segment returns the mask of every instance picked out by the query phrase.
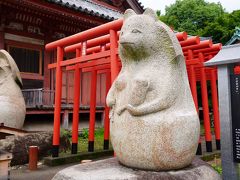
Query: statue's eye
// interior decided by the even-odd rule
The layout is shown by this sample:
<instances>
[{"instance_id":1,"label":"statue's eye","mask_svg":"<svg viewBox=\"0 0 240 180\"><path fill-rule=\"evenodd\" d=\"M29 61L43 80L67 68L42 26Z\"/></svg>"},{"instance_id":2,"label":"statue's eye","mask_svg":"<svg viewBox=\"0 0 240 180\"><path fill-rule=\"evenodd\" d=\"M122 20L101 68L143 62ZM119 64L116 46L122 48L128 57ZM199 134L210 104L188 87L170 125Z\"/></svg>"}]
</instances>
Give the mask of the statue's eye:
<instances>
[{"instance_id":1,"label":"statue's eye","mask_svg":"<svg viewBox=\"0 0 240 180\"><path fill-rule=\"evenodd\" d=\"M133 33L140 33L142 32L137 29L133 29L132 32Z\"/></svg>"}]
</instances>

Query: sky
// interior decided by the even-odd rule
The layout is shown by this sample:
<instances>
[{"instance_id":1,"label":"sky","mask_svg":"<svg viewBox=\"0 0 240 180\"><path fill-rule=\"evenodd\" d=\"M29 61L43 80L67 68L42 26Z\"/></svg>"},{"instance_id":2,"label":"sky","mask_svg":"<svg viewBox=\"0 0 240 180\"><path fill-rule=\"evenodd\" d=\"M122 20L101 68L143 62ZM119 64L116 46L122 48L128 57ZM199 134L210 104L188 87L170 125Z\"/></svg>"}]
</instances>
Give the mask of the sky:
<instances>
[{"instance_id":1,"label":"sky","mask_svg":"<svg viewBox=\"0 0 240 180\"><path fill-rule=\"evenodd\" d=\"M138 0L143 4L145 8L148 7L149 7L155 10L161 10L161 13L164 14L165 12L165 8L166 4L168 7L169 5L174 3L176 1L174 0ZM214 3L220 2L227 12L233 12L231 11L240 9L240 0L205 0L208 2L216 2Z\"/></svg>"}]
</instances>

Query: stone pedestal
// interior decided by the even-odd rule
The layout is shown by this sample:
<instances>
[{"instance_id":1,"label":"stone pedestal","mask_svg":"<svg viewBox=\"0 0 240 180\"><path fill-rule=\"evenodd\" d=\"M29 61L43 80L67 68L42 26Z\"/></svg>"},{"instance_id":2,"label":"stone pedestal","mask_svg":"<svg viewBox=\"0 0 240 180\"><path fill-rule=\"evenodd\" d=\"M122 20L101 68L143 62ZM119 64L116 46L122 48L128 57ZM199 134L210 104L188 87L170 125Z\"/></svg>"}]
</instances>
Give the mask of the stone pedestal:
<instances>
[{"instance_id":1,"label":"stone pedestal","mask_svg":"<svg viewBox=\"0 0 240 180\"><path fill-rule=\"evenodd\" d=\"M96 162L92 162L84 164L76 165L62 170L57 173L53 178L53 180L78 180L82 179L87 180L144 180L150 179L153 180L157 179L166 180L219 180L221 179L220 175L205 162L197 158L195 158L191 165L188 167L180 170L159 172L139 170L135 169L128 168L118 163L117 158L109 158L111 159L101 160Z\"/></svg>"}]
</instances>

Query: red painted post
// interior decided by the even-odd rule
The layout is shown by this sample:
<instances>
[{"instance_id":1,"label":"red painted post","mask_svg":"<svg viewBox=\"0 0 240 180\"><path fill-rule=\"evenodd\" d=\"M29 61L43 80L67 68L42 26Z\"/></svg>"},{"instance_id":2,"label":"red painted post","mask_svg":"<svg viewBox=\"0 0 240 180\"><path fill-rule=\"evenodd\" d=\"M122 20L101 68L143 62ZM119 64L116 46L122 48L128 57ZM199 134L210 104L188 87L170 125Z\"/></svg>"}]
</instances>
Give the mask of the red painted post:
<instances>
[{"instance_id":1,"label":"red painted post","mask_svg":"<svg viewBox=\"0 0 240 180\"><path fill-rule=\"evenodd\" d=\"M119 72L118 59L116 50L117 46L117 40L118 42L117 36L117 32L113 30L110 30L110 50L111 72L111 80L112 84L113 82L116 78L117 77Z\"/></svg>"},{"instance_id":2,"label":"red painted post","mask_svg":"<svg viewBox=\"0 0 240 180\"><path fill-rule=\"evenodd\" d=\"M117 46L117 41L118 41L117 37L117 33L113 30L110 30L110 56L111 72L111 83L113 83L116 78L117 77L119 72L118 59L116 50ZM115 152L114 155L115 157Z\"/></svg>"},{"instance_id":3,"label":"red painted post","mask_svg":"<svg viewBox=\"0 0 240 180\"><path fill-rule=\"evenodd\" d=\"M193 36L188 38L184 41L181 41L180 43L181 47L190 46L191 45L195 45L200 43L200 38L197 36Z\"/></svg>"},{"instance_id":4,"label":"red painted post","mask_svg":"<svg viewBox=\"0 0 240 180\"><path fill-rule=\"evenodd\" d=\"M190 86L194 102L197 113L199 114L198 105L197 89L196 81L196 77L195 70L193 65L190 65L190 80L189 78L190 82ZM202 155L201 141L201 137L199 137L198 147L197 150L196 154L198 155ZM193 54L192 50L188 50L188 59L191 60L193 59Z\"/></svg>"},{"instance_id":5,"label":"red painted post","mask_svg":"<svg viewBox=\"0 0 240 180\"><path fill-rule=\"evenodd\" d=\"M199 111L198 108L198 99L197 95L196 80L196 76L195 72L194 67L193 65L190 65L190 85L191 89L194 102L196 109L197 113Z\"/></svg>"},{"instance_id":6,"label":"red painted post","mask_svg":"<svg viewBox=\"0 0 240 180\"><path fill-rule=\"evenodd\" d=\"M37 170L38 156L38 146L30 146L29 149L29 170Z\"/></svg>"},{"instance_id":7,"label":"red painted post","mask_svg":"<svg viewBox=\"0 0 240 180\"><path fill-rule=\"evenodd\" d=\"M190 86L193 98L195 105L197 113L198 111L198 100L197 95L196 80L196 76L195 72L194 67L193 65L190 65ZM193 59L193 55L192 50L188 50L188 59L191 60Z\"/></svg>"},{"instance_id":8,"label":"red painted post","mask_svg":"<svg viewBox=\"0 0 240 180\"><path fill-rule=\"evenodd\" d=\"M106 104L105 102L105 110L104 115L105 113L104 120L104 150L110 149L109 148L109 125L110 121L109 116L110 109L109 108ZM106 75L106 96L111 86L111 76L110 72L107 72Z\"/></svg>"},{"instance_id":9,"label":"red painted post","mask_svg":"<svg viewBox=\"0 0 240 180\"><path fill-rule=\"evenodd\" d=\"M78 148L78 134L79 118L79 114L80 96L80 75L81 77L80 69L77 64L76 66L75 64L74 79L74 98L73 115L72 132L72 146L71 153L73 154L77 154ZM76 49L76 57L80 57L81 53L82 52L78 49Z\"/></svg>"},{"instance_id":10,"label":"red painted post","mask_svg":"<svg viewBox=\"0 0 240 180\"><path fill-rule=\"evenodd\" d=\"M201 86L202 100L203 111L204 123L205 134L206 148L207 152L212 152L212 139L210 123L209 112L208 100L207 83L205 69L206 68L202 67L201 66L200 71ZM204 62L204 57L202 53L199 53L199 58L200 62Z\"/></svg>"},{"instance_id":11,"label":"red painted post","mask_svg":"<svg viewBox=\"0 0 240 180\"><path fill-rule=\"evenodd\" d=\"M206 48L194 50L194 53L200 53L200 52L205 54L208 53L212 53L216 51L217 51L217 52L221 50L222 46L222 44L220 43L216 44L213 44L210 48Z\"/></svg>"},{"instance_id":12,"label":"red painted post","mask_svg":"<svg viewBox=\"0 0 240 180\"><path fill-rule=\"evenodd\" d=\"M182 47L183 52L185 52L189 49L194 50L199 49L208 48L212 47L212 40L206 40L202 41L198 44L197 45L193 45Z\"/></svg>"},{"instance_id":13,"label":"red painted post","mask_svg":"<svg viewBox=\"0 0 240 180\"><path fill-rule=\"evenodd\" d=\"M60 64L63 59L63 48L58 46L57 49L57 59L56 76L55 94L55 101L54 118L54 122L53 139L53 145L52 156L54 157L58 157L59 153L59 148L60 130L60 126L61 110L61 106L62 88L62 70L60 66Z\"/></svg>"},{"instance_id":14,"label":"red painted post","mask_svg":"<svg viewBox=\"0 0 240 180\"><path fill-rule=\"evenodd\" d=\"M183 41L187 39L188 37L186 32L180 32L176 33L176 36L179 41Z\"/></svg>"},{"instance_id":15,"label":"red painted post","mask_svg":"<svg viewBox=\"0 0 240 180\"><path fill-rule=\"evenodd\" d=\"M211 84L212 100L213 109L214 123L215 136L216 142L216 146L217 150L220 150L220 123L219 118L218 101L217 87L216 83L217 79L216 76L216 72L215 70L211 70L210 72L211 78Z\"/></svg>"},{"instance_id":16,"label":"red painted post","mask_svg":"<svg viewBox=\"0 0 240 180\"><path fill-rule=\"evenodd\" d=\"M80 57L81 55L81 49L76 49L76 57Z\"/></svg>"},{"instance_id":17,"label":"red painted post","mask_svg":"<svg viewBox=\"0 0 240 180\"><path fill-rule=\"evenodd\" d=\"M88 150L89 152L93 152L94 150L94 139L95 123L96 103L96 94L97 78L97 71L93 70L95 71L92 71L91 76L91 91L90 108L90 113L89 130L89 135Z\"/></svg>"},{"instance_id":18,"label":"red painted post","mask_svg":"<svg viewBox=\"0 0 240 180\"><path fill-rule=\"evenodd\" d=\"M64 38L53 42L46 45L45 47L48 51L49 50L56 48L58 46L66 46L72 44L77 43L80 41L85 41L90 39L95 38L101 35L105 35L108 34L109 29L117 30L121 29L123 22L123 18L120 18L120 19L113 21L107 23L93 28L87 30Z\"/></svg>"}]
</instances>

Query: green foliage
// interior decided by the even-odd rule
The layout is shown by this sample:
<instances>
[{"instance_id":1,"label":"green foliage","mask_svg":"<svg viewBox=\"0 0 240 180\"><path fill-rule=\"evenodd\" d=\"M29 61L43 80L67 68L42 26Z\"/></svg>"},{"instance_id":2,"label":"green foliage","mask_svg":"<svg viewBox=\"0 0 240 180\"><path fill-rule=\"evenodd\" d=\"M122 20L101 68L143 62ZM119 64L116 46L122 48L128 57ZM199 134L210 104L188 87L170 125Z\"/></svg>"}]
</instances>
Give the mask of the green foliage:
<instances>
[{"instance_id":1,"label":"green foliage","mask_svg":"<svg viewBox=\"0 0 240 180\"><path fill-rule=\"evenodd\" d=\"M161 15L161 11L159 10L156 11L157 16L160 16Z\"/></svg>"},{"instance_id":2,"label":"green foliage","mask_svg":"<svg viewBox=\"0 0 240 180\"><path fill-rule=\"evenodd\" d=\"M166 15L158 15L160 19L167 24L172 27L177 31L185 31L192 35L207 36L211 36L214 42L219 42L226 43L230 39L234 32L235 27L240 25L240 10L229 13L225 12L221 4L219 3L210 3L203 0L178 0L173 4L166 7Z\"/></svg>"},{"instance_id":3,"label":"green foliage","mask_svg":"<svg viewBox=\"0 0 240 180\"><path fill-rule=\"evenodd\" d=\"M87 152L88 150L88 143L89 129L87 128L83 128L79 134L78 141L78 152ZM104 128L96 128L94 132L94 150L98 151L99 150L103 150L104 136ZM62 129L61 130L61 137L66 137L66 143L72 142L72 133L70 130ZM65 150L60 152L65 155L67 150L67 154L70 153L70 149L63 149ZM110 149L112 149L112 146L110 141Z\"/></svg>"},{"instance_id":4,"label":"green foliage","mask_svg":"<svg viewBox=\"0 0 240 180\"><path fill-rule=\"evenodd\" d=\"M60 132L60 136L63 137L71 137L71 131L66 129L61 128Z\"/></svg>"},{"instance_id":5,"label":"green foliage","mask_svg":"<svg viewBox=\"0 0 240 180\"><path fill-rule=\"evenodd\" d=\"M78 152L87 152L88 150L88 138L89 132L88 128L83 128L80 134L79 133L78 144ZM99 150L103 150L104 134L104 128L96 128L94 134L94 148L96 151ZM112 149L112 146L110 142L110 149ZM71 141L71 138L68 139Z\"/></svg>"},{"instance_id":6,"label":"green foliage","mask_svg":"<svg viewBox=\"0 0 240 180\"><path fill-rule=\"evenodd\" d=\"M82 130L82 134L81 132L80 137L84 138L82 139L87 139L89 134L89 132L87 128L83 128Z\"/></svg>"},{"instance_id":7,"label":"green foliage","mask_svg":"<svg viewBox=\"0 0 240 180\"><path fill-rule=\"evenodd\" d=\"M216 19L216 21L212 22L208 22L207 26L203 28L202 32L200 33L204 36L212 36L214 42L222 42L223 44L227 42L231 37L235 31L235 27L240 26L240 10L236 10L238 11L234 11L231 13L225 13L221 16Z\"/></svg>"},{"instance_id":8,"label":"green foliage","mask_svg":"<svg viewBox=\"0 0 240 180\"><path fill-rule=\"evenodd\" d=\"M95 131L95 137L103 137L104 133L104 128L97 128Z\"/></svg>"},{"instance_id":9,"label":"green foliage","mask_svg":"<svg viewBox=\"0 0 240 180\"><path fill-rule=\"evenodd\" d=\"M96 138L99 137L103 137L104 132L104 128L99 128L95 129L95 130L94 134ZM88 128L83 128L81 134L80 132L80 137L84 139L88 139L89 133L89 132Z\"/></svg>"},{"instance_id":10,"label":"green foliage","mask_svg":"<svg viewBox=\"0 0 240 180\"><path fill-rule=\"evenodd\" d=\"M166 7L165 22L179 31L183 31L187 29L190 34L194 34L198 32L200 27L200 29L205 26L207 22L209 22L214 21L224 13L224 11L221 5L222 4L208 3L203 0L177 0L176 3Z\"/></svg>"},{"instance_id":11,"label":"green foliage","mask_svg":"<svg viewBox=\"0 0 240 180\"><path fill-rule=\"evenodd\" d=\"M222 167L218 165L214 164L210 165L221 175L222 175Z\"/></svg>"}]
</instances>

